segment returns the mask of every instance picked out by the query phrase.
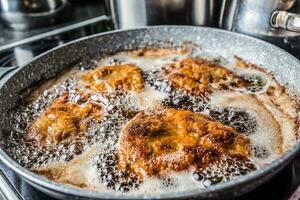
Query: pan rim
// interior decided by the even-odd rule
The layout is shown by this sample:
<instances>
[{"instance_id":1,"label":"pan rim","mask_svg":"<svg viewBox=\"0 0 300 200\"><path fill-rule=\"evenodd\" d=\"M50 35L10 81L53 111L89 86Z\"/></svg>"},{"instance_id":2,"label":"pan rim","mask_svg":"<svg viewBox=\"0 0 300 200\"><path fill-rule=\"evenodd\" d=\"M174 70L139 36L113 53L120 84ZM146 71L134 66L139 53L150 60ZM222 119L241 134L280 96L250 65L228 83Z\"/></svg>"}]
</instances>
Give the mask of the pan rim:
<instances>
[{"instance_id":1,"label":"pan rim","mask_svg":"<svg viewBox=\"0 0 300 200\"><path fill-rule=\"evenodd\" d=\"M255 171L231 181L230 181L206 188L202 189L195 189L169 193L157 194L150 194L146 195L138 194L125 195L115 194L112 192L95 192L58 183L49 180L32 172L26 168L20 165L6 154L3 149L0 148L0 160L19 175L23 177L28 181L39 185L39 187L43 187L54 191L80 197L85 197L103 199L150 199L157 198L170 199L186 197L207 196L211 193L223 190L227 190L236 186L246 184L254 180L268 175L271 176L290 162L290 161L300 149L300 141L299 140L284 154L279 158L273 161L269 164ZM67 43L61 46L56 47L39 55L29 62L21 66L6 76L1 80L0 89L4 86L6 82L23 68L51 52L57 51L56 50L87 39L99 37L116 33L135 31L143 31L151 29L155 30L156 29L174 28L181 29L196 29L198 31L211 30L240 38L246 38L260 44L274 48L278 51L280 51L290 58L298 63L300 68L300 61L289 53L274 45L256 38L246 35L236 33L220 29L208 27L182 26L164 26L152 26L123 30L115 30L84 37Z\"/></svg>"}]
</instances>

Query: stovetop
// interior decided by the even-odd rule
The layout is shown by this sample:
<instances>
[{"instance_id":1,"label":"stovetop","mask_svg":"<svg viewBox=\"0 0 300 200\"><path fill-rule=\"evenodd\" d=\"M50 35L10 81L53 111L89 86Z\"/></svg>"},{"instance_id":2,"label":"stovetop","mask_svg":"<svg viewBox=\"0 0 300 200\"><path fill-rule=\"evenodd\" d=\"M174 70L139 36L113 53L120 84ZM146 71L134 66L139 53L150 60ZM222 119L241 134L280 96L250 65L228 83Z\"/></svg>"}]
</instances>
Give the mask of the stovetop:
<instances>
[{"instance_id":1,"label":"stovetop","mask_svg":"<svg viewBox=\"0 0 300 200\"><path fill-rule=\"evenodd\" d=\"M72 0L69 9L72 9L72 15L65 21L48 28L44 28L28 31L18 32L7 29L0 25L0 67L19 66L29 61L35 56L52 48L72 40L85 36L106 31L111 30L113 26L109 20L110 18L105 15L104 1L94 0L79 1ZM238 198L242 200L255 199L286 199L295 200L300 198L300 189L296 190L300 184L300 155L283 170L269 181L253 191ZM18 199L31 200L54 200L52 198L34 188L28 184L0 161L0 175L2 175ZM300 59L300 43L299 38L262 38L286 50ZM0 191L0 200L5 196L1 198L1 188ZM2 191L5 193L8 191Z\"/></svg>"},{"instance_id":2,"label":"stovetop","mask_svg":"<svg viewBox=\"0 0 300 200\"><path fill-rule=\"evenodd\" d=\"M1 29L0 38L0 46L10 44L17 41L44 33L71 25L97 17L102 16L106 13L106 8L104 5L104 1L94 0L84 0L86 1L78 0L69 0L69 3L65 12L69 13L65 16L65 20L60 20L60 22L54 24L46 27L42 27L37 29L32 29L25 31L15 31L11 29L4 27L0 22L0 31Z\"/></svg>"}]
</instances>

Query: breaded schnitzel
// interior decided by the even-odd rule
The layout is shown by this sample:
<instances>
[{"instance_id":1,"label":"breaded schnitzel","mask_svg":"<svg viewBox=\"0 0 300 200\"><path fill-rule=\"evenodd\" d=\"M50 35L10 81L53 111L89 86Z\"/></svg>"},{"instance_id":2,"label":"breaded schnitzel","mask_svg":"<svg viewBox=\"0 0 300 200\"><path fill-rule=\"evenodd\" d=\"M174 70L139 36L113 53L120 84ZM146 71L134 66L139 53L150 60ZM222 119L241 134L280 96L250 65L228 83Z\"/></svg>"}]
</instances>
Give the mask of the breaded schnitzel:
<instances>
[{"instance_id":1,"label":"breaded schnitzel","mask_svg":"<svg viewBox=\"0 0 300 200\"><path fill-rule=\"evenodd\" d=\"M122 131L119 140L119 164L121 169L131 170L138 174L143 174L154 175L164 170L168 171L173 170L178 171L187 169L191 166L200 167L204 167L210 163L218 159L221 155L236 156L240 158L246 158L250 155L248 147L249 140L242 136L234 129L219 122L213 120L205 115L185 110L178 110L170 108L162 108L149 114L142 112L138 114L130 121L127 124Z\"/></svg>"}]
</instances>

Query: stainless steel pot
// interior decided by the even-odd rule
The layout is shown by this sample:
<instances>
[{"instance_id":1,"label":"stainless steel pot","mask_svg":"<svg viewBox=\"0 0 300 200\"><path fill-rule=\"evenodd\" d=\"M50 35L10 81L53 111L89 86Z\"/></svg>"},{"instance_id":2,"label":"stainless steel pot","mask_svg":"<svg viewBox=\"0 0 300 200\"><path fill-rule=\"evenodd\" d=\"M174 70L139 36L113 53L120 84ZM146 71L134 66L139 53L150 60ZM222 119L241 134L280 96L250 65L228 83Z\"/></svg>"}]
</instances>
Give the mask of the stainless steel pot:
<instances>
[{"instance_id":1,"label":"stainless steel pot","mask_svg":"<svg viewBox=\"0 0 300 200\"><path fill-rule=\"evenodd\" d=\"M9 27L17 30L21 30L41 27L45 25L48 25L56 21L62 15L63 11L67 4L67 0L0 0L0 16L1 20L5 25Z\"/></svg>"},{"instance_id":2,"label":"stainless steel pot","mask_svg":"<svg viewBox=\"0 0 300 200\"><path fill-rule=\"evenodd\" d=\"M216 1L212 0L125 0L127 1L119 0L109 0L108 4L110 5L111 14L115 23L116 28L124 29L144 26L149 25L177 24L184 25L213 25L216 13Z\"/></svg>"},{"instance_id":3,"label":"stainless steel pot","mask_svg":"<svg viewBox=\"0 0 300 200\"><path fill-rule=\"evenodd\" d=\"M6 154L2 147L1 135L10 130L6 114L9 109L17 105L20 99L20 93L40 80L47 79L56 75L65 69L77 63L87 67L95 57L99 57L122 50L150 47L169 47L173 45L181 45L189 41L196 45L200 46L202 50L216 56L221 56L225 57L234 54L252 63L259 65L264 69L272 71L279 82L283 85L287 84L296 90L300 92L300 61L281 49L268 43L247 36L212 28L181 26L161 26L157 27L151 27L129 30L104 33L77 40L49 51L37 57L29 63L9 73L9 71L14 69L0 68L0 75L4 76L0 82L0 159L15 172L30 184L42 191L54 197L65 199L141 199L143 198L154 199L160 198L165 199L195 199L212 198L225 199L236 197L261 185L285 167L296 156L300 149L300 140L288 151L278 159L260 169L241 177L228 182L217 184L204 189L171 192L158 195L151 194L147 195L134 195L130 194L122 196L115 193L88 191L53 182L30 171L20 165Z\"/></svg>"},{"instance_id":4,"label":"stainless steel pot","mask_svg":"<svg viewBox=\"0 0 300 200\"><path fill-rule=\"evenodd\" d=\"M220 27L229 30L256 36L286 37L298 36L300 32L300 1L292 0L223 0L223 2L220 20Z\"/></svg>"}]
</instances>

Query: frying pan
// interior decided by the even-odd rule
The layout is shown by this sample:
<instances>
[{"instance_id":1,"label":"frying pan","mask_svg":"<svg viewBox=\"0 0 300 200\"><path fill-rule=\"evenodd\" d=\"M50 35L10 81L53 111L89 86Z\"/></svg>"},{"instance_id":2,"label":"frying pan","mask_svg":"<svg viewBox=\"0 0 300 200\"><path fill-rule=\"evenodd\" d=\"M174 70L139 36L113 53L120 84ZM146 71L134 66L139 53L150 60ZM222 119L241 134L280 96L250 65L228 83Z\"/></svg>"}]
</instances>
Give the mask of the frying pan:
<instances>
[{"instance_id":1,"label":"frying pan","mask_svg":"<svg viewBox=\"0 0 300 200\"><path fill-rule=\"evenodd\" d=\"M7 73L0 82L0 133L4 134L4 130L8 128L8 124L6 114L7 110L15 106L20 98L19 95L25 89L37 83L38 81L52 77L64 69L78 63L83 66L89 66L91 59L109 53L113 53L117 51L150 46L154 47L177 46L190 41L195 44L208 53L225 57L233 54L237 55L250 62L258 65L267 70L273 71L278 81L283 85L288 85L296 90L300 91L300 62L288 53L273 45L247 36L221 30L211 28L183 26L157 26L130 30L116 31L104 33L80 39L54 49L47 52L37 57L31 62L8 73L6 69L1 69L0 74ZM105 193L93 192L55 183L37 175L22 167L13 160L0 148L0 159L8 166L30 184L40 190L54 197L64 199L90 198L91 199L128 199L155 198L170 199L181 198L179 199L206 198L221 199L236 197L252 190L265 182L285 167L296 155L300 147L299 141L281 157L265 167L234 180L225 183L221 183L204 189L192 190L180 192L165 193L160 195L131 195L121 196L114 193Z\"/></svg>"}]
</instances>

